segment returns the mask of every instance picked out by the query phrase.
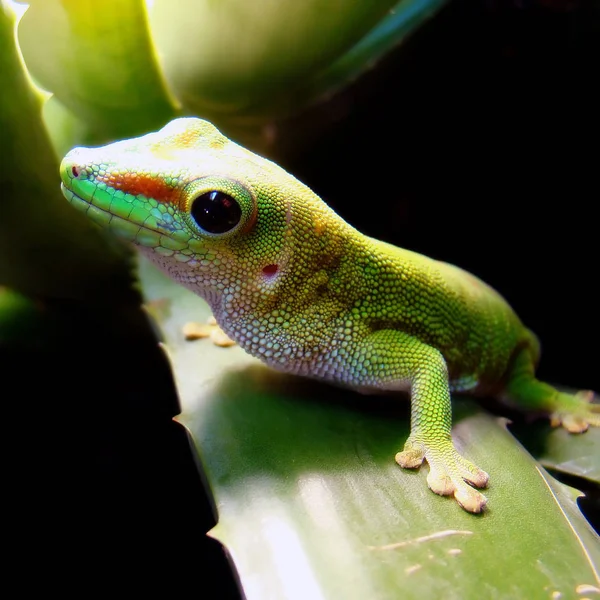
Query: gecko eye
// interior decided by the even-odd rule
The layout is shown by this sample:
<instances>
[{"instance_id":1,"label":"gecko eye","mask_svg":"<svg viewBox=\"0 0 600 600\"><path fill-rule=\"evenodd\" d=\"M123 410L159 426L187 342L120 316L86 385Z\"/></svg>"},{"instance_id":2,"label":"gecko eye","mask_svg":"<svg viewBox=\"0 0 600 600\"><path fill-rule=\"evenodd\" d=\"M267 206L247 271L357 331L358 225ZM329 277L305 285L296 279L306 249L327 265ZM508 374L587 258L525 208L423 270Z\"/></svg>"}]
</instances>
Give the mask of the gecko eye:
<instances>
[{"instance_id":1,"label":"gecko eye","mask_svg":"<svg viewBox=\"0 0 600 600\"><path fill-rule=\"evenodd\" d=\"M233 236L241 235L249 230L256 221L257 211L257 202L250 189L238 181L218 175L210 175L191 181L184 189L180 205L184 218L190 228L190 232L194 235L213 239L226 240Z\"/></svg>"},{"instance_id":2,"label":"gecko eye","mask_svg":"<svg viewBox=\"0 0 600 600\"><path fill-rule=\"evenodd\" d=\"M236 200L227 194L219 191L211 191L200 195L193 200L190 212L191 216L199 227L206 232L214 234L219 234L227 232L234 228L240 221L242 214L242 210Z\"/></svg>"}]
</instances>

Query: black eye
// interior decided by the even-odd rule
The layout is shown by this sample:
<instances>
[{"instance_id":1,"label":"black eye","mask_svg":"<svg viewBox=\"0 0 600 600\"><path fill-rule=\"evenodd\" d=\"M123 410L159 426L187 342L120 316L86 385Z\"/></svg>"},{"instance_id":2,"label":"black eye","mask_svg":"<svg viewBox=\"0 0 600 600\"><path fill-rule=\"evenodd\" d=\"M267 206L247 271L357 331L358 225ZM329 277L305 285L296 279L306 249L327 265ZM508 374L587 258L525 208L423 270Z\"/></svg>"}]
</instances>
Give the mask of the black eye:
<instances>
[{"instance_id":1,"label":"black eye","mask_svg":"<svg viewBox=\"0 0 600 600\"><path fill-rule=\"evenodd\" d=\"M242 212L240 206L231 196L219 191L212 191L203 194L194 199L191 208L191 215L199 227L207 232L216 234L228 232L238 224L241 218Z\"/></svg>"}]
</instances>

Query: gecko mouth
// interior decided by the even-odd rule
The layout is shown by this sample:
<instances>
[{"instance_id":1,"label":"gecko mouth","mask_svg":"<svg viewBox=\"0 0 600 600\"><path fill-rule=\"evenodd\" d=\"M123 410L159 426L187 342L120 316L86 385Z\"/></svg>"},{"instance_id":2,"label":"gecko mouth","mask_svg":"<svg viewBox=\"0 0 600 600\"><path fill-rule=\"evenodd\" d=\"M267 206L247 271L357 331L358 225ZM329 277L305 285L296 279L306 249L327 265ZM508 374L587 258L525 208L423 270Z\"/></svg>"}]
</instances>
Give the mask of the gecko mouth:
<instances>
[{"instance_id":1,"label":"gecko mouth","mask_svg":"<svg viewBox=\"0 0 600 600\"><path fill-rule=\"evenodd\" d=\"M78 210L85 213L92 207L105 214L110 215L110 212L96 206L92 204L91 200L85 199L77 194L63 183L61 183L61 191L63 195L69 202L73 206Z\"/></svg>"},{"instance_id":2,"label":"gecko mouth","mask_svg":"<svg viewBox=\"0 0 600 600\"><path fill-rule=\"evenodd\" d=\"M78 211L83 213L95 223L104 229L109 229L118 235L118 236L141 246L155 248L161 245L161 233L142 224L119 216L109 210L100 207L93 203L91 199L87 199L79 195L63 183L61 183L61 190L63 195L72 206Z\"/></svg>"}]
</instances>

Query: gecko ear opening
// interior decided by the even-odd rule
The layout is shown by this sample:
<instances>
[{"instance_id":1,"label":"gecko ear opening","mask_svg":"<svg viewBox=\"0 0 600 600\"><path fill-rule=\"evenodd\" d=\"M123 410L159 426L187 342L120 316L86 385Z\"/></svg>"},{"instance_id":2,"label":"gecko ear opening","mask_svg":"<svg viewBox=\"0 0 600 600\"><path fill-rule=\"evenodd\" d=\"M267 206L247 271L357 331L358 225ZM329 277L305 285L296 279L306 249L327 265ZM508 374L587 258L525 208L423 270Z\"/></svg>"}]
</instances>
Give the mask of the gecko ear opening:
<instances>
[{"instance_id":1,"label":"gecko ear opening","mask_svg":"<svg viewBox=\"0 0 600 600\"><path fill-rule=\"evenodd\" d=\"M221 177L209 176L191 182L184 191L183 198L183 213L192 232L198 236L213 238L227 238L234 234L246 231L253 225L256 219L257 206L255 198L249 189L237 181Z\"/></svg>"}]
</instances>

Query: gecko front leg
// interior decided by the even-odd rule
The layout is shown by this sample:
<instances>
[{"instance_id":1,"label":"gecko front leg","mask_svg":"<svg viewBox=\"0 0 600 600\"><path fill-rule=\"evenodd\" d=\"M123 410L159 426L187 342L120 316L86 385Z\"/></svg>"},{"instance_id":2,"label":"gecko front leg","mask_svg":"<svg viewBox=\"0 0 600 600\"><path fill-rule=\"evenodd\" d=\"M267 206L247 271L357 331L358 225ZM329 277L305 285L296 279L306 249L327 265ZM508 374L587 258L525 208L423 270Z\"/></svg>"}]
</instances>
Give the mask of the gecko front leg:
<instances>
[{"instance_id":1,"label":"gecko front leg","mask_svg":"<svg viewBox=\"0 0 600 600\"><path fill-rule=\"evenodd\" d=\"M411 433L402 451L396 454L396 462L404 468L417 468L426 460L430 469L427 479L428 486L434 492L441 495L453 495L459 504L466 510L473 513L481 513L487 501L485 496L470 486L486 487L489 475L459 454L453 443L451 435L451 400L446 362L438 350L402 332L394 330L381 330L369 335L366 341L369 353L377 359L369 361L374 367L368 377L381 389L391 390L398 389L401 382L409 382L411 398Z\"/></svg>"}]
</instances>

